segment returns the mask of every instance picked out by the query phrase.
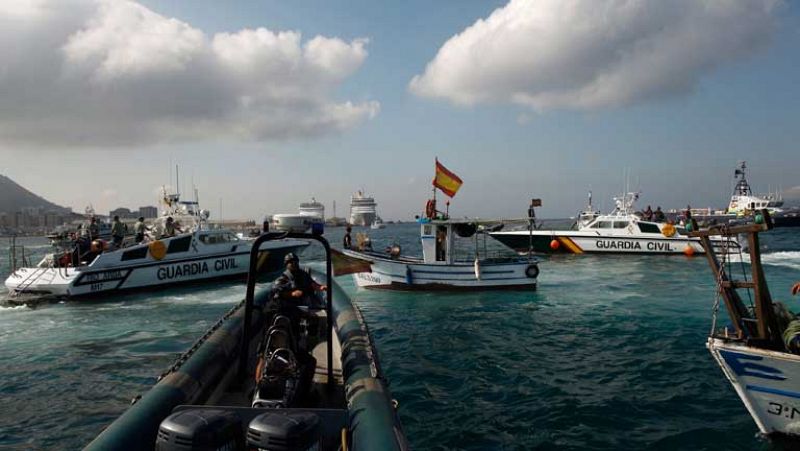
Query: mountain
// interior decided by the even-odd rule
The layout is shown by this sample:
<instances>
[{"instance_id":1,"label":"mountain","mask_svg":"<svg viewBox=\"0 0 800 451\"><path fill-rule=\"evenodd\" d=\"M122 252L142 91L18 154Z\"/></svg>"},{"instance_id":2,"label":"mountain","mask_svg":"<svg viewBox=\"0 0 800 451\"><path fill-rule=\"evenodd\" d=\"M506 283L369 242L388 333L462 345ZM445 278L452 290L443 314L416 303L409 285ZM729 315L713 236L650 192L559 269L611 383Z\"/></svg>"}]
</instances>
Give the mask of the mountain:
<instances>
[{"instance_id":1,"label":"mountain","mask_svg":"<svg viewBox=\"0 0 800 451\"><path fill-rule=\"evenodd\" d=\"M31 192L4 175L0 175L0 212L11 213L17 212L25 208L40 208L45 211L55 211L67 213L72 211L70 209L56 205Z\"/></svg>"}]
</instances>

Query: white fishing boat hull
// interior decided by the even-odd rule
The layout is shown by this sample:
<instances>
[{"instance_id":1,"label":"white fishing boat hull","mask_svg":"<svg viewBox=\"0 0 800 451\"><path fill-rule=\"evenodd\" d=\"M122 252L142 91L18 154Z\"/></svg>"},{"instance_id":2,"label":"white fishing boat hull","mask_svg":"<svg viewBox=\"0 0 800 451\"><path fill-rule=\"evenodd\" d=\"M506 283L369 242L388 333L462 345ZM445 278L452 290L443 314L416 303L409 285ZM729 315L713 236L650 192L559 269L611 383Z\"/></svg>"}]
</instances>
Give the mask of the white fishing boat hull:
<instances>
[{"instance_id":1,"label":"white fishing boat hull","mask_svg":"<svg viewBox=\"0 0 800 451\"><path fill-rule=\"evenodd\" d=\"M216 279L241 277L247 274L250 260L251 240L202 246L196 240L194 236L190 249L173 255L168 254L160 260L154 258L149 249L133 264L122 256L127 252L135 252L149 245L144 244L100 255L91 265L77 267L47 267L19 268L6 279L5 285L12 294L38 294L75 297L133 289L147 288ZM309 242L298 240L284 240L265 243L260 250L262 271L276 271L282 268L283 257L289 252L298 252L307 246Z\"/></svg>"},{"instance_id":2,"label":"white fishing boat hull","mask_svg":"<svg viewBox=\"0 0 800 451\"><path fill-rule=\"evenodd\" d=\"M800 356L794 354L758 349L731 342L718 338L710 337L707 343L707 347L727 378L731 383L762 433L767 434L777 433L800 436Z\"/></svg>"},{"instance_id":3,"label":"white fishing boat hull","mask_svg":"<svg viewBox=\"0 0 800 451\"><path fill-rule=\"evenodd\" d=\"M370 262L371 272L359 272L352 275L357 286L365 288L400 290L489 290L508 289L512 290L535 289L539 272L537 263L520 260L506 263L500 262L469 262L446 264L427 264L419 260L403 257L396 259L383 258L379 254L346 250L342 251L347 256Z\"/></svg>"}]
</instances>

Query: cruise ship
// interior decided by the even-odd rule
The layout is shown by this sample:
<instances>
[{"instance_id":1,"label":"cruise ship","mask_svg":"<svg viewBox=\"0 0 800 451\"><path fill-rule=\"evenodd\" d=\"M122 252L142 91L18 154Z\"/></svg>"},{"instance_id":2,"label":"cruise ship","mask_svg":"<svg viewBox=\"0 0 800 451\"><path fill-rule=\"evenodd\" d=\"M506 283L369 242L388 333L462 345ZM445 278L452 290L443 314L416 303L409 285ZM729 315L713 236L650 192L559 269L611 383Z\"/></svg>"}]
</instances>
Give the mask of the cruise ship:
<instances>
[{"instance_id":1,"label":"cruise ship","mask_svg":"<svg viewBox=\"0 0 800 451\"><path fill-rule=\"evenodd\" d=\"M376 205L374 198L364 195L362 191L359 191L351 197L351 201L350 224L357 226L370 226L375 220L377 215L376 210L377 203Z\"/></svg>"},{"instance_id":2,"label":"cruise ship","mask_svg":"<svg viewBox=\"0 0 800 451\"><path fill-rule=\"evenodd\" d=\"M299 205L299 213L302 215L315 216L320 218L324 223L325 217L325 208L323 204L317 201L312 197L311 202L304 202Z\"/></svg>"}]
</instances>

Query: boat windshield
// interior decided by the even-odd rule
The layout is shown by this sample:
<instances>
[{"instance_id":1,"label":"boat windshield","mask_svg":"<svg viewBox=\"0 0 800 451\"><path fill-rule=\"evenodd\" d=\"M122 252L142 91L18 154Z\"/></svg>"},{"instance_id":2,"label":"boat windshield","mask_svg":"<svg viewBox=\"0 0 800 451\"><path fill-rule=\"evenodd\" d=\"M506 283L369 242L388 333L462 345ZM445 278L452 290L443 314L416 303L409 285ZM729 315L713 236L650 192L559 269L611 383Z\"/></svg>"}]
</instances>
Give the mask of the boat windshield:
<instances>
[{"instance_id":1,"label":"boat windshield","mask_svg":"<svg viewBox=\"0 0 800 451\"><path fill-rule=\"evenodd\" d=\"M219 233L204 233L199 236L200 241L206 244L219 244L223 243L236 242L241 240L232 233L228 232L221 232Z\"/></svg>"}]
</instances>

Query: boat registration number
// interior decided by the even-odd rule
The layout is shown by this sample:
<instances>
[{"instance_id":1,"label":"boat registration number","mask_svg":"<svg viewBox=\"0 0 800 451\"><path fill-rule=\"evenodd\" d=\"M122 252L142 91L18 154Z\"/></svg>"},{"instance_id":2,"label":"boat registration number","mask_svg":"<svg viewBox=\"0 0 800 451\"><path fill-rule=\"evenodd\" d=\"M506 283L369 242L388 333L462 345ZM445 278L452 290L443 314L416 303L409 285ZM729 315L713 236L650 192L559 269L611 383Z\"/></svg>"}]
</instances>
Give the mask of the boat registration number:
<instances>
[{"instance_id":1,"label":"boat registration number","mask_svg":"<svg viewBox=\"0 0 800 451\"><path fill-rule=\"evenodd\" d=\"M786 405L776 402L769 402L767 410L767 413L778 416L782 416L788 419L793 419L797 416L800 417L800 410L792 405Z\"/></svg>"}]
</instances>

